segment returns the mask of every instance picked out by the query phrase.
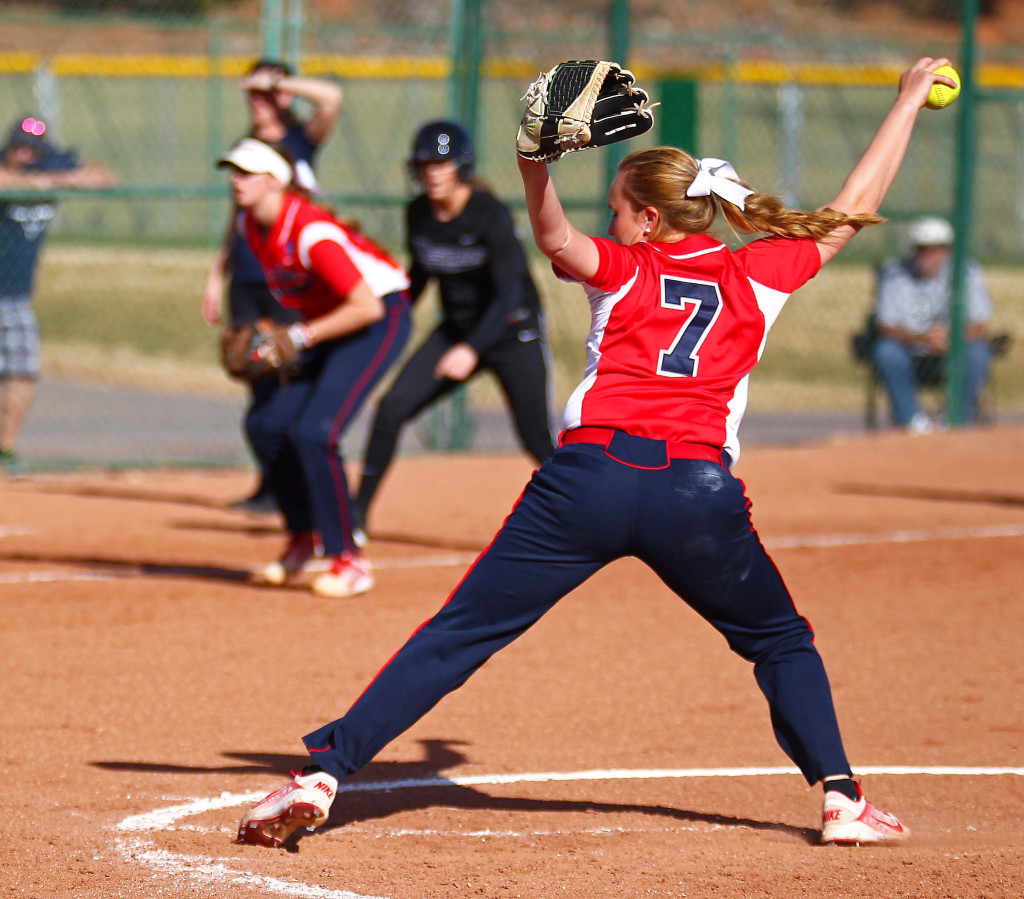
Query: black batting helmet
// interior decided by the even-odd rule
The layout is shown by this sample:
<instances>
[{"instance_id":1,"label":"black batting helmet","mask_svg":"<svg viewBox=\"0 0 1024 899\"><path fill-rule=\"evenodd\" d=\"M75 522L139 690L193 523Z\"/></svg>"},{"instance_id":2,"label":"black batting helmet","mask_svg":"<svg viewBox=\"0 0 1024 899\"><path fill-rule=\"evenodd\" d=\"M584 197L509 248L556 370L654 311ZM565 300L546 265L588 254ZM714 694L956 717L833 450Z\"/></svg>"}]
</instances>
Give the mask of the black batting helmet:
<instances>
[{"instance_id":1,"label":"black batting helmet","mask_svg":"<svg viewBox=\"0 0 1024 899\"><path fill-rule=\"evenodd\" d=\"M460 124L451 120L437 120L427 122L420 126L414 138L409 164L414 178L416 163L454 161L457 165L460 178L465 179L472 175L475 159L473 141L468 131Z\"/></svg>"}]
</instances>

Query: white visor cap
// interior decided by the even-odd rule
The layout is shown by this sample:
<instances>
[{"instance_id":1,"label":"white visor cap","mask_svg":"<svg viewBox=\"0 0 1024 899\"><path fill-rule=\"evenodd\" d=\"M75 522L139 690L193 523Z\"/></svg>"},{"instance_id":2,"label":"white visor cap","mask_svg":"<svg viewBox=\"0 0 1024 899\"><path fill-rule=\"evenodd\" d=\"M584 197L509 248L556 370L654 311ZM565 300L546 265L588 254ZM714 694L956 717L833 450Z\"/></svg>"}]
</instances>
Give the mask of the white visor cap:
<instances>
[{"instance_id":1,"label":"white visor cap","mask_svg":"<svg viewBox=\"0 0 1024 899\"><path fill-rule=\"evenodd\" d=\"M292 182L292 167L283 156L266 143L253 138L245 138L237 143L229 152L218 160L217 167L233 166L245 172L256 174L270 174L286 186Z\"/></svg>"},{"instance_id":2,"label":"white visor cap","mask_svg":"<svg viewBox=\"0 0 1024 899\"><path fill-rule=\"evenodd\" d=\"M911 247L948 246L954 242L954 232L952 226L947 220L937 217L922 217L913 221L908 230L908 241Z\"/></svg>"}]
</instances>

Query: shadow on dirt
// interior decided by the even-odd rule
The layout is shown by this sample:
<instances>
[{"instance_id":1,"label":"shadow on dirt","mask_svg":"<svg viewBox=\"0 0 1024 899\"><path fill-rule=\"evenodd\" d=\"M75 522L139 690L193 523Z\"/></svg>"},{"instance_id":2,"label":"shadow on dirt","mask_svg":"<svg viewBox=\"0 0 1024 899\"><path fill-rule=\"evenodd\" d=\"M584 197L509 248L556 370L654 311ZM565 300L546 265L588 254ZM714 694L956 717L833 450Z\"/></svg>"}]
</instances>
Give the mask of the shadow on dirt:
<instances>
[{"instance_id":1,"label":"shadow on dirt","mask_svg":"<svg viewBox=\"0 0 1024 899\"><path fill-rule=\"evenodd\" d=\"M468 758L460 747L468 744L444 740L422 740L424 759L412 762L385 762L371 763L346 780L327 822L312 834L299 829L281 847L290 852L298 852L300 842L352 823L384 819L395 814L441 806L454 809L521 812L613 814L632 813L721 827L739 827L785 834L796 837L810 844L818 844L819 831L776 822L737 817L657 805L495 796L484 791L487 785L475 786L446 781L442 772L467 762ZM108 770L141 773L247 774L273 773L286 777L308 764L308 756L230 752L224 756L240 763L214 767L132 762L102 761L91 763L96 767Z\"/></svg>"},{"instance_id":2,"label":"shadow on dirt","mask_svg":"<svg viewBox=\"0 0 1024 899\"><path fill-rule=\"evenodd\" d=\"M193 565L180 563L137 560L91 555L77 556L65 553L61 554L15 551L0 554L0 561L10 562L41 563L75 566L100 576L115 578L152 577L195 579L237 583L248 583L251 576L251 570L208 565Z\"/></svg>"},{"instance_id":3,"label":"shadow on dirt","mask_svg":"<svg viewBox=\"0 0 1024 899\"><path fill-rule=\"evenodd\" d=\"M258 536L277 535L284 539L285 533L283 525L271 520L264 524L240 522L234 523L184 519L170 523L170 526L178 530L237 535Z\"/></svg>"},{"instance_id":4,"label":"shadow on dirt","mask_svg":"<svg viewBox=\"0 0 1024 899\"><path fill-rule=\"evenodd\" d=\"M183 505L233 512L249 516L249 513L239 512L230 508L230 502L209 496L182 493L177 491L164 491L134 487L120 487L109 485L34 485L33 490L40 493L93 498L139 501L149 503L161 503Z\"/></svg>"}]
</instances>

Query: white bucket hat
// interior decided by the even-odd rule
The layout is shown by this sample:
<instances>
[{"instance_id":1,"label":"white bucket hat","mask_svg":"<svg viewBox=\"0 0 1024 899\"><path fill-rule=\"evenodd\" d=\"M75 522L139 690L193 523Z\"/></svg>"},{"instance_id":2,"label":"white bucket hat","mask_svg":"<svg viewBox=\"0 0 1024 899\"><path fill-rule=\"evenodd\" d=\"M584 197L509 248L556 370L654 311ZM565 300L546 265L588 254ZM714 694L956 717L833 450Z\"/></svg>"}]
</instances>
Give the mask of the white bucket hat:
<instances>
[{"instance_id":1,"label":"white bucket hat","mask_svg":"<svg viewBox=\"0 0 1024 899\"><path fill-rule=\"evenodd\" d=\"M243 171L255 174L270 174L286 186L291 183L293 172L291 164L279 153L266 143L253 138L245 138L240 141L226 154L218 160L217 167L233 166Z\"/></svg>"},{"instance_id":2,"label":"white bucket hat","mask_svg":"<svg viewBox=\"0 0 1024 899\"><path fill-rule=\"evenodd\" d=\"M908 241L911 247L946 246L951 245L954 241L954 232L950 223L945 219L938 217L921 217L913 221L908 230Z\"/></svg>"}]
</instances>

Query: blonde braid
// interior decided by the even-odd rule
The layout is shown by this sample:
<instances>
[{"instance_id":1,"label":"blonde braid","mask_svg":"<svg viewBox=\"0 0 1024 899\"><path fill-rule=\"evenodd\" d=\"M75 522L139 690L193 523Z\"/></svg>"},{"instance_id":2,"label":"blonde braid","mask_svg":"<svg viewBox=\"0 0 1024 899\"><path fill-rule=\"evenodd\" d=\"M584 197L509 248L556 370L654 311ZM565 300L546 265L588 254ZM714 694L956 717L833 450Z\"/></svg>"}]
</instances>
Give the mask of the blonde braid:
<instances>
[{"instance_id":1,"label":"blonde braid","mask_svg":"<svg viewBox=\"0 0 1024 899\"><path fill-rule=\"evenodd\" d=\"M815 212L805 212L788 208L777 197L756 191L747 197L743 209L712 196L686 197L686 190L697 175L698 167L695 159L680 149L672 147L656 147L635 152L624 158L618 167L623 193L638 210L651 205L661 213L659 223L648 239L656 241L671 233L697 234L711 230L719 210L733 230L751 234L764 233L782 237L820 240L842 225L864 226L884 222L882 217L872 214L847 215L828 208ZM742 186L750 188L745 182L739 181Z\"/></svg>"},{"instance_id":2,"label":"blonde braid","mask_svg":"<svg viewBox=\"0 0 1024 899\"><path fill-rule=\"evenodd\" d=\"M727 202L718 203L723 216L733 229L751 233L765 233L788 238L809 238L813 240L821 240L838 227L845 225L864 226L882 223L886 219L874 214L862 214L850 215L827 208L813 212L800 211L786 207L778 197L756 192L747 197L743 210Z\"/></svg>"}]
</instances>

